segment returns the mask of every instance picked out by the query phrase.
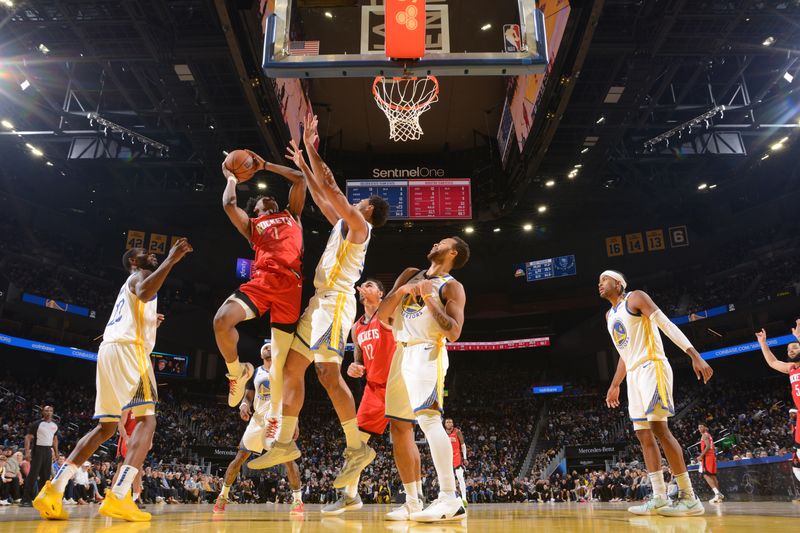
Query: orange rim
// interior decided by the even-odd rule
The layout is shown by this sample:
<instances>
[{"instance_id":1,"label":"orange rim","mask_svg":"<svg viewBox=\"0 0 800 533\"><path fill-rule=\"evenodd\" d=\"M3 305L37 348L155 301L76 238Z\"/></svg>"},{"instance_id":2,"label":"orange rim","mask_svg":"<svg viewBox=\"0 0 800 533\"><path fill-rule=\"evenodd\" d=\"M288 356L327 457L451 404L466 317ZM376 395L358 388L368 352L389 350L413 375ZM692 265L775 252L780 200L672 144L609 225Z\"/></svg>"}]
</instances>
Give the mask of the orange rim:
<instances>
[{"instance_id":1,"label":"orange rim","mask_svg":"<svg viewBox=\"0 0 800 533\"><path fill-rule=\"evenodd\" d=\"M386 79L384 76L376 76L373 82L372 89L373 95L376 101L381 105L395 111L409 111L422 108L433 102L438 95L439 89L438 79L434 76L427 76L426 79L434 82L434 90L428 99L413 106L403 106L387 102L381 97L377 89L378 82L384 83ZM414 77L392 77L391 79L395 81L415 81L420 78Z\"/></svg>"}]
</instances>

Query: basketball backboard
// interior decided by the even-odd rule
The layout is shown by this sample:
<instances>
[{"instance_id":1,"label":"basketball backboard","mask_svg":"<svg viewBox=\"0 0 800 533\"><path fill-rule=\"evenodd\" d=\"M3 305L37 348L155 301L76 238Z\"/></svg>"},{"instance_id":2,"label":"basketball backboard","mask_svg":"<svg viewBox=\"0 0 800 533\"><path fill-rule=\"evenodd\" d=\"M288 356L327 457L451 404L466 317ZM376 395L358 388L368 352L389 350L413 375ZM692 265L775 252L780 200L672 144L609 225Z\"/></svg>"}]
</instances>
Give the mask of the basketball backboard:
<instances>
[{"instance_id":1,"label":"basketball backboard","mask_svg":"<svg viewBox=\"0 0 800 533\"><path fill-rule=\"evenodd\" d=\"M274 10L267 19L263 69L272 78L319 78L393 76L456 76L498 76L543 73L547 65L546 39L543 14L536 8L535 0L427 0L425 5L426 47L425 57L415 61L394 61L385 57L384 9L383 0L324 2L329 7L303 7L310 2L290 0L276 0Z\"/></svg>"}]
</instances>

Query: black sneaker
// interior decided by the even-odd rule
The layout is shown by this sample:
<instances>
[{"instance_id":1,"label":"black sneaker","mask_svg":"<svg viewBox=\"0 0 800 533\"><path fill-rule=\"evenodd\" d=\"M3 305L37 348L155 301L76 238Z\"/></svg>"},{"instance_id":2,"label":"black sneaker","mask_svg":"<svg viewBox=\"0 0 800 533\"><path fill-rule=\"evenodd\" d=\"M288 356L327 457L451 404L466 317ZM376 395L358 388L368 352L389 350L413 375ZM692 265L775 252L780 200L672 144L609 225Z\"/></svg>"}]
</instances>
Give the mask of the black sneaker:
<instances>
[{"instance_id":1,"label":"black sneaker","mask_svg":"<svg viewBox=\"0 0 800 533\"><path fill-rule=\"evenodd\" d=\"M32 507L32 502L30 501L24 501L20 503L20 507Z\"/></svg>"}]
</instances>

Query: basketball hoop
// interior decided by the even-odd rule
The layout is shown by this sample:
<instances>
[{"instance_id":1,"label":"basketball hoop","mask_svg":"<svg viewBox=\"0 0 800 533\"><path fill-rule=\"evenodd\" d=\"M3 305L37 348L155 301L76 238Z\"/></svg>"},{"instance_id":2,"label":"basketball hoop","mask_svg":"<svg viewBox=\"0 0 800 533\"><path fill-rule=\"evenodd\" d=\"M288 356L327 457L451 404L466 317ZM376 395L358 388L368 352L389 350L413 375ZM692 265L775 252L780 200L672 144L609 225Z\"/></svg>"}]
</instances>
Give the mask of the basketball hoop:
<instances>
[{"instance_id":1,"label":"basketball hoop","mask_svg":"<svg viewBox=\"0 0 800 533\"><path fill-rule=\"evenodd\" d=\"M390 139L394 141L401 141L418 140L423 133L419 120L420 115L428 110L432 104L438 101L439 85L435 76L428 76L424 78L410 77L397 77L387 78L383 76L377 76L373 82L372 91L378 107L383 111L389 121L390 129Z\"/></svg>"}]
</instances>

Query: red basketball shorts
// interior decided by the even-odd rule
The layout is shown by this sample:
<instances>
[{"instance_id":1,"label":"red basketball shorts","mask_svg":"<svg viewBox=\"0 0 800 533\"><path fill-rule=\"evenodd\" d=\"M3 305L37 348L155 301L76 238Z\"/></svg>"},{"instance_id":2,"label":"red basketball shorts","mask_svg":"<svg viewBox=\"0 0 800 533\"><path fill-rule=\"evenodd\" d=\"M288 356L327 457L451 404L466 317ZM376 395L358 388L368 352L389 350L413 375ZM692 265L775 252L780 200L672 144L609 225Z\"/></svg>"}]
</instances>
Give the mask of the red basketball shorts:
<instances>
[{"instance_id":1,"label":"red basketball shorts","mask_svg":"<svg viewBox=\"0 0 800 533\"><path fill-rule=\"evenodd\" d=\"M703 458L703 473L710 475L717 475L717 462L715 456L707 456Z\"/></svg>"},{"instance_id":2,"label":"red basketball shorts","mask_svg":"<svg viewBox=\"0 0 800 533\"><path fill-rule=\"evenodd\" d=\"M255 316L261 317L269 310L271 322L277 324L295 324L299 319L301 309L302 279L297 276L293 272L289 271L285 273L269 272L254 277L249 281L241 285L233 296L244 302L253 312Z\"/></svg>"},{"instance_id":3,"label":"red basketball shorts","mask_svg":"<svg viewBox=\"0 0 800 533\"><path fill-rule=\"evenodd\" d=\"M357 413L357 421L359 429L370 434L379 435L383 434L389 421L385 416L386 385L367 382Z\"/></svg>"}]
</instances>

